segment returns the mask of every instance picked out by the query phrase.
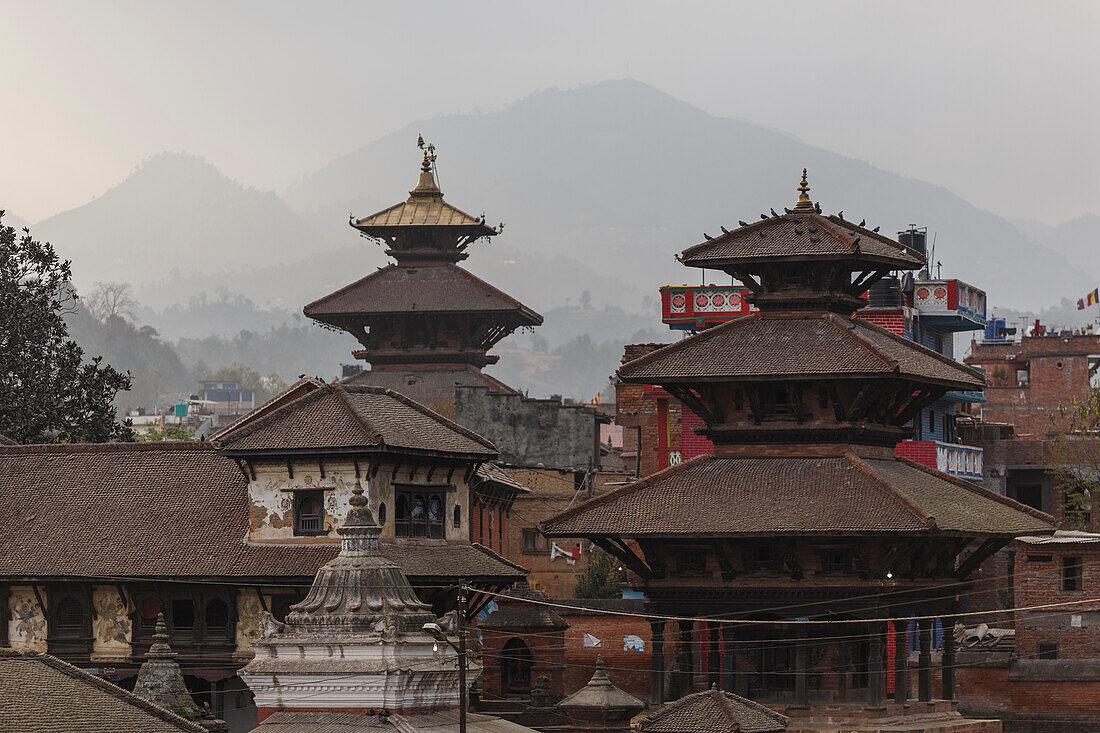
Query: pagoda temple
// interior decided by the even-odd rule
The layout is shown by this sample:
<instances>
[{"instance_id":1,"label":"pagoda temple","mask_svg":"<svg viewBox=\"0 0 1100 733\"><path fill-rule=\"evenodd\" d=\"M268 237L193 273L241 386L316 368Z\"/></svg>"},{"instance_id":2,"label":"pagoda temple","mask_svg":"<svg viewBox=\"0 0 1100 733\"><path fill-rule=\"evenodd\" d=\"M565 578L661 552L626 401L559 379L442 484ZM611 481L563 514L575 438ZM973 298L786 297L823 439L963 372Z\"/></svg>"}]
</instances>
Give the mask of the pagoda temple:
<instances>
[{"instance_id":1,"label":"pagoda temple","mask_svg":"<svg viewBox=\"0 0 1100 733\"><path fill-rule=\"evenodd\" d=\"M305 306L304 313L317 322L352 333L362 346L353 356L368 362L372 369L353 378L355 383L391 388L435 408L453 398L454 385L485 385L495 392L515 392L480 371L499 359L487 351L518 328L541 325L543 317L520 302L458 266L471 244L500 234L503 224L495 227L446 203L436 180L434 147L419 141L424 151L419 179L407 200L361 219L348 222L363 235L386 247L386 251L396 262Z\"/></svg>"},{"instance_id":2,"label":"pagoda temple","mask_svg":"<svg viewBox=\"0 0 1100 733\"><path fill-rule=\"evenodd\" d=\"M616 556L638 577L651 614L679 618L673 668L666 671L665 619L652 618L652 703L695 690L693 655L706 653L709 682L787 712L793 730L815 730L815 712L828 707L831 716L927 716L948 725L957 716L949 702L933 701L932 617L940 617L949 629L972 572L1016 535L1053 532L1052 517L964 481L894 455L894 445L909 434L911 418L949 391L981 389L983 374L858 317L867 289L891 272L924 266L923 254L838 215L827 215L811 200L804 173L796 205L686 249L679 259L687 266L724 271L744 284L755 311L624 363L617 374L624 382L659 386L689 407L705 422L699 433L714 443L714 452L675 465L558 515L541 526L546 537L584 537ZM887 621L918 617L920 647L915 702L910 702L905 624ZM954 653L949 633L942 654L942 698L954 697ZM888 687L884 655L889 628L898 633L896 672Z\"/></svg>"}]
</instances>

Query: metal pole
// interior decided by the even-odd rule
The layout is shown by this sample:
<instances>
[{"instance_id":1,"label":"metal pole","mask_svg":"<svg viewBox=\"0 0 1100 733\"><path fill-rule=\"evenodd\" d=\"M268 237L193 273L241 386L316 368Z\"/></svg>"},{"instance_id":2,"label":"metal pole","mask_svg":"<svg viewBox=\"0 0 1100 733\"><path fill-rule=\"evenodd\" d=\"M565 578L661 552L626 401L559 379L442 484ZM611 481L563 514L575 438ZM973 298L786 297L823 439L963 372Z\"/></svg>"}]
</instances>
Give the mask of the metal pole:
<instances>
[{"instance_id":1,"label":"metal pole","mask_svg":"<svg viewBox=\"0 0 1100 733\"><path fill-rule=\"evenodd\" d=\"M460 583L458 593L458 661L459 683L459 733L467 733L467 692L466 675L467 671L466 648L466 616L467 608L466 589L464 584Z\"/></svg>"}]
</instances>

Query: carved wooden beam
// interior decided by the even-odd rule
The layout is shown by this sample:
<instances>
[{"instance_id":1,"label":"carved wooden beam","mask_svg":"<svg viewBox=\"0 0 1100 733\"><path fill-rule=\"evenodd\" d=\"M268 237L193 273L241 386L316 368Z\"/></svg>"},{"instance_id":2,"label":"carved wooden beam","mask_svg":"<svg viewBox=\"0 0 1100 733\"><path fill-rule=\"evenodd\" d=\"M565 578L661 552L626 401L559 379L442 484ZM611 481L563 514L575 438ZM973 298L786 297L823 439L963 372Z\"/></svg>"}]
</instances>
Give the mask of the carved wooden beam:
<instances>
[{"instance_id":1,"label":"carved wooden beam","mask_svg":"<svg viewBox=\"0 0 1100 733\"><path fill-rule=\"evenodd\" d=\"M641 577L647 579L653 576L652 570L627 546L620 540L615 540L607 538L594 538L593 542L602 549L621 560L629 569Z\"/></svg>"},{"instance_id":2,"label":"carved wooden beam","mask_svg":"<svg viewBox=\"0 0 1100 733\"><path fill-rule=\"evenodd\" d=\"M839 395L836 380L827 380L827 391L834 411L834 415L837 422L843 422L845 418L845 411Z\"/></svg>"},{"instance_id":3,"label":"carved wooden beam","mask_svg":"<svg viewBox=\"0 0 1100 733\"><path fill-rule=\"evenodd\" d=\"M989 538L982 543L977 550L965 559L953 573L956 578L963 579L979 568L983 562L1005 546L1010 542L1010 538Z\"/></svg>"}]
</instances>

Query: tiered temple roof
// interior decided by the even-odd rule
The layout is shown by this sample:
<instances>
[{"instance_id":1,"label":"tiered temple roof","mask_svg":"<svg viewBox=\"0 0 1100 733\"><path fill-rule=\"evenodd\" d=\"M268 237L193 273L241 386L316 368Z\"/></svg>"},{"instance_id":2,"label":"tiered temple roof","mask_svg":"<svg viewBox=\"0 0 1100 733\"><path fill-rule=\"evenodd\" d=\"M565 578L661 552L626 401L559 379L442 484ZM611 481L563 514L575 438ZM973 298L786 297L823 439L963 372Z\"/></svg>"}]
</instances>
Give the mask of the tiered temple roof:
<instances>
[{"instance_id":1,"label":"tiered temple roof","mask_svg":"<svg viewBox=\"0 0 1100 733\"><path fill-rule=\"evenodd\" d=\"M385 245L396 262L304 307L305 315L329 326L345 330L355 336L365 348L353 354L371 363L374 370L432 366L471 367L478 369L497 360L486 351L517 328L542 324L542 316L455 264L467 257L466 247L479 240L500 234L501 228L487 225L483 217L476 218L446 203L436 182L434 148L426 146L419 181L406 201L349 223L363 235Z\"/></svg>"}]
</instances>

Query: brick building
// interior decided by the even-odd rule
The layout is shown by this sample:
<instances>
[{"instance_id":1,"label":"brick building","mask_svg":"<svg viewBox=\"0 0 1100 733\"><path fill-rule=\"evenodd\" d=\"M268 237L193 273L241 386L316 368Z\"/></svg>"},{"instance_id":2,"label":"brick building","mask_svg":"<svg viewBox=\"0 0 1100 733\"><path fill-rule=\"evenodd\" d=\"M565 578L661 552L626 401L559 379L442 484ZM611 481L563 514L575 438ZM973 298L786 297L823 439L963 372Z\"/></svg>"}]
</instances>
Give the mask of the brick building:
<instances>
[{"instance_id":1,"label":"brick building","mask_svg":"<svg viewBox=\"0 0 1100 733\"><path fill-rule=\"evenodd\" d=\"M980 390L982 375L942 354L857 317L864 292L893 271L923 267L923 254L838 215L824 216L809 198L804 178L795 210L745 225L683 251L685 265L726 272L748 287L757 313L730 320L629 362L617 371L622 382L659 386L704 420L702 434L714 444L714 453L687 460L567 511L542 524L547 537L586 537L616 556L635 573L651 614L677 617L679 639L673 650L664 649L665 622L654 617L650 700L656 702L693 690L698 624L706 624L710 666L724 688L783 709L798 719L798 730L831 730L828 712L838 707L881 716L915 712L928 716L927 730L975 730L974 723L944 720L952 704L932 702L931 620L921 619L917 703L908 702L909 684L896 685L893 705L885 705L884 617L954 615L956 593L981 563L1016 536L1053 532L1051 517L961 479L893 455L896 442L910 434L910 421L949 392ZM944 697L954 698L952 647L949 640L943 655ZM800 619L830 620L828 631L801 625ZM673 673L666 673L667 651L673 651ZM722 622L728 619L746 620L741 627Z\"/></svg>"},{"instance_id":2,"label":"brick building","mask_svg":"<svg viewBox=\"0 0 1100 733\"><path fill-rule=\"evenodd\" d=\"M985 423L1007 423L1015 426L1016 436L1041 440L1056 427L1053 421L1058 407L1083 398L1100 364L1100 335L1050 332L1037 322L1030 335L1024 333L1018 341L1007 340L1003 336L972 341L970 354L965 361L982 369L987 379L985 403L980 406L979 414Z\"/></svg>"},{"instance_id":3,"label":"brick building","mask_svg":"<svg viewBox=\"0 0 1100 733\"><path fill-rule=\"evenodd\" d=\"M980 628L960 630L958 685L960 706L975 714L997 715L1005 721L1005 730L1033 733L1066 733L1094 729L1096 707L1100 698L1100 602L1093 600L1100 596L1100 534L1059 530L1054 536L1022 537L1013 542L1015 571L1014 576L1016 605L1023 608L1045 604L1068 603L1073 605L1050 609L1022 610L1016 613L1013 629Z\"/></svg>"}]
</instances>

